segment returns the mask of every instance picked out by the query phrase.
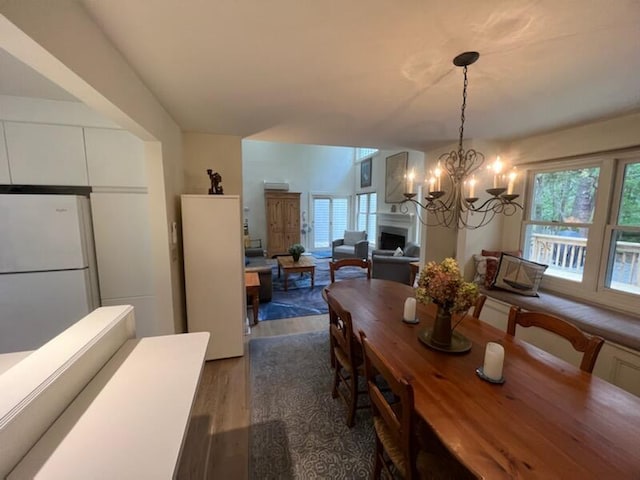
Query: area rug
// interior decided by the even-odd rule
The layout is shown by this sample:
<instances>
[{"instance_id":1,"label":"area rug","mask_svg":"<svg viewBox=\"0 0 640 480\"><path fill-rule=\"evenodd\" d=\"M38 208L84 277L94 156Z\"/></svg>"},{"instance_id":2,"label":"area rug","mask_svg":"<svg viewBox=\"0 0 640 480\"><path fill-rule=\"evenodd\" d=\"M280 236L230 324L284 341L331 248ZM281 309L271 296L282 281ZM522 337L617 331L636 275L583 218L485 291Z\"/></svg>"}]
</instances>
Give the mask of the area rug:
<instances>
[{"instance_id":1,"label":"area rug","mask_svg":"<svg viewBox=\"0 0 640 480\"><path fill-rule=\"evenodd\" d=\"M332 252L329 248L329 250L317 250L313 252L312 253L312 254L315 258L320 259L331 258L332 256Z\"/></svg>"},{"instance_id":2,"label":"area rug","mask_svg":"<svg viewBox=\"0 0 640 480\"><path fill-rule=\"evenodd\" d=\"M349 479L370 478L375 446L370 409L357 410L355 426L351 429L346 426L346 407L341 399L332 399L331 394L332 371L329 366L329 343L327 331L253 339L249 342L251 407L249 479Z\"/></svg>"},{"instance_id":3,"label":"area rug","mask_svg":"<svg viewBox=\"0 0 640 480\"><path fill-rule=\"evenodd\" d=\"M326 303L322 297L322 289L330 283L329 258L316 260L314 288L311 288L311 278L309 273L300 274L298 273L290 274L288 278L288 290L284 292L284 273L278 278L277 265L273 267L273 292L271 301L260 304L258 317L260 321L324 314L328 312ZM366 271L356 267L345 267L336 272L336 280L355 278L366 278Z\"/></svg>"}]
</instances>

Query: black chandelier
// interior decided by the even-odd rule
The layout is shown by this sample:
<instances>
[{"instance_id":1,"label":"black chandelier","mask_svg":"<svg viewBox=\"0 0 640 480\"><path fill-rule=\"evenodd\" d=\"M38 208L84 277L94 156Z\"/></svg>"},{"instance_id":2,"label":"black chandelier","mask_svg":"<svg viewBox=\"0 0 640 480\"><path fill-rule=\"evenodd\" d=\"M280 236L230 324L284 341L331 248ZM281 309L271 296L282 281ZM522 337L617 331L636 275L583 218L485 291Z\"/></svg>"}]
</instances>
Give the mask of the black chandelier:
<instances>
[{"instance_id":1,"label":"black chandelier","mask_svg":"<svg viewBox=\"0 0 640 480\"><path fill-rule=\"evenodd\" d=\"M514 170L508 175L501 174L503 166L498 157L492 167L494 173L493 188L486 189L489 198L477 206L479 199L475 194L475 186L476 180L474 174L484 162L484 155L474 149L464 150L463 141L468 79L467 81L467 67L479 59L479 52L464 52L453 58L453 64L458 67L463 67L464 78L458 148L440 156L437 166L428 183L428 191L423 203L415 199L417 194L413 192L413 172L409 177L409 187L400 206L401 212L408 213L408 204L414 204L420 221L426 226L443 226L457 229L461 228L476 229L489 223L497 214L512 215L523 207L514 200L520 195L512 193L516 175ZM441 176L443 172L445 175L452 190L446 191L441 184ZM428 215L420 215L421 208Z\"/></svg>"}]
</instances>

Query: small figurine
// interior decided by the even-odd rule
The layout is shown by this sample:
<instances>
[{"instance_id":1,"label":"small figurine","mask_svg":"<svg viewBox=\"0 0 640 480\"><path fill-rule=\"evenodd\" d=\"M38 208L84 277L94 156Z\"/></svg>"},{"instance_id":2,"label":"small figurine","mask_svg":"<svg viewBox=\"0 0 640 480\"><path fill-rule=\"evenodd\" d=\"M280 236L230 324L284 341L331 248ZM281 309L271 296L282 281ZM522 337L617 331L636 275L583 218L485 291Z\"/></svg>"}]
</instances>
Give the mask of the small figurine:
<instances>
[{"instance_id":1,"label":"small figurine","mask_svg":"<svg viewBox=\"0 0 640 480\"><path fill-rule=\"evenodd\" d=\"M216 194L221 195L223 194L222 179L221 175L217 172L213 172L212 169L207 169L207 173L209 176L211 183L211 187L208 192L210 194Z\"/></svg>"}]
</instances>

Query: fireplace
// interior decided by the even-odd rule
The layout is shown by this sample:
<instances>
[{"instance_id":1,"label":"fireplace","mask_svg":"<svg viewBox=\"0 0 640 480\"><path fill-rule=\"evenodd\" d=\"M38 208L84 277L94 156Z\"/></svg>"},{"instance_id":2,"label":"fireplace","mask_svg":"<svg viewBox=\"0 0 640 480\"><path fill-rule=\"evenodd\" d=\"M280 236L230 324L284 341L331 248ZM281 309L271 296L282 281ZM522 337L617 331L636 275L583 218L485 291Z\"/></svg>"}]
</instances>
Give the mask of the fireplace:
<instances>
[{"instance_id":1,"label":"fireplace","mask_svg":"<svg viewBox=\"0 0 640 480\"><path fill-rule=\"evenodd\" d=\"M404 235L399 235L382 231L380 237L380 248L386 250L394 250L399 247L404 249L406 238Z\"/></svg>"}]
</instances>

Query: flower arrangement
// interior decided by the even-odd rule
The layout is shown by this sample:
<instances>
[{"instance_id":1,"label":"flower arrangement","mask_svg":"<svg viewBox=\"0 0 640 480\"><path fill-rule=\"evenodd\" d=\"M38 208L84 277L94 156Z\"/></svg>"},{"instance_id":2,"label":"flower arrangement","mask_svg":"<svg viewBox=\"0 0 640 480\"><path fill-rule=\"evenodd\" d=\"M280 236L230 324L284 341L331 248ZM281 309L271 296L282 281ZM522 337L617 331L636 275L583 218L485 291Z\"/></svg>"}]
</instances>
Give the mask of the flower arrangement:
<instances>
[{"instance_id":1,"label":"flower arrangement","mask_svg":"<svg viewBox=\"0 0 640 480\"><path fill-rule=\"evenodd\" d=\"M296 243L298 244L294 244L289 248L288 252L293 256L294 261L298 261L301 255L301 254L305 252L305 248L302 244Z\"/></svg>"},{"instance_id":2,"label":"flower arrangement","mask_svg":"<svg viewBox=\"0 0 640 480\"><path fill-rule=\"evenodd\" d=\"M420 273L416 290L416 299L422 303L434 302L442 309L450 314L466 312L474 303L478 296L478 288L476 284L464 281L457 263L453 258L447 258L441 263L429 262Z\"/></svg>"}]
</instances>

